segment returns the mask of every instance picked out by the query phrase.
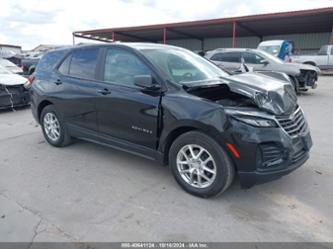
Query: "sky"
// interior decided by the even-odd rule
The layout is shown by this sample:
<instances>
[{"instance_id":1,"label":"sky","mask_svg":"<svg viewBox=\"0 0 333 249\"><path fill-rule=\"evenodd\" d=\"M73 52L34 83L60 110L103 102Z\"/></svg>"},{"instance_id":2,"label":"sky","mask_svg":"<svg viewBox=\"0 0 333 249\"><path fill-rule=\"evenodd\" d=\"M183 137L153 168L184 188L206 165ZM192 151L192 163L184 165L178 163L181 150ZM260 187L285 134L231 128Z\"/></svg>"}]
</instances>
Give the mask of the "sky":
<instances>
[{"instance_id":1,"label":"sky","mask_svg":"<svg viewBox=\"0 0 333 249\"><path fill-rule=\"evenodd\" d=\"M47 44L66 45L72 43L72 32L81 30L116 27L132 26L175 22L236 16L298 10L327 7L333 7L333 0L281 0L277 1L267 0L92 0L0 0L0 43L19 45L24 49L31 49L41 44Z\"/></svg>"}]
</instances>

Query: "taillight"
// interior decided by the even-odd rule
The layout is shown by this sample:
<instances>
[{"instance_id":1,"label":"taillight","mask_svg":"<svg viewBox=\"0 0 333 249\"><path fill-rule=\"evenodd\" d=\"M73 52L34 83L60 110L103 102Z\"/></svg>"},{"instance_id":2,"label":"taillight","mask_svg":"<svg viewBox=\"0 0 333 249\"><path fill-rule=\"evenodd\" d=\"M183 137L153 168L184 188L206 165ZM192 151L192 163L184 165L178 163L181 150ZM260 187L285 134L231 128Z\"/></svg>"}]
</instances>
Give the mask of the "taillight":
<instances>
[{"instance_id":1,"label":"taillight","mask_svg":"<svg viewBox=\"0 0 333 249\"><path fill-rule=\"evenodd\" d=\"M33 82L35 78L33 75L29 75L28 78L27 82L24 84L25 89L26 88L30 88L31 87Z\"/></svg>"}]
</instances>

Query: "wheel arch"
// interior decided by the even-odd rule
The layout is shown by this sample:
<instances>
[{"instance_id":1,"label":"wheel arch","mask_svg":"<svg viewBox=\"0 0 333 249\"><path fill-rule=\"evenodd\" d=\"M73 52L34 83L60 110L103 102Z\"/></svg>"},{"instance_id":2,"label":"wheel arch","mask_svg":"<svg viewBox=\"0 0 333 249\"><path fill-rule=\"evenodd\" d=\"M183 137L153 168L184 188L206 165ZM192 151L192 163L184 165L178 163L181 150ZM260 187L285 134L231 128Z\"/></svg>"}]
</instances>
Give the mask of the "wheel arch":
<instances>
[{"instance_id":1,"label":"wheel arch","mask_svg":"<svg viewBox=\"0 0 333 249\"><path fill-rule=\"evenodd\" d=\"M303 64L315 66L317 66L315 62L311 61L306 61L304 62L303 63Z\"/></svg>"},{"instance_id":2,"label":"wheel arch","mask_svg":"<svg viewBox=\"0 0 333 249\"><path fill-rule=\"evenodd\" d=\"M42 111L46 106L54 104L48 100L43 100L38 106L37 110L38 120L40 120L40 116Z\"/></svg>"},{"instance_id":3,"label":"wheel arch","mask_svg":"<svg viewBox=\"0 0 333 249\"><path fill-rule=\"evenodd\" d=\"M210 136L211 136L214 140L218 132L213 129L211 129L200 123L194 122L190 122L192 123L181 123L178 125L166 131L161 135L161 139L159 145L159 149L163 154L163 163L164 165L168 165L169 153L170 148L174 141L181 135L190 131L198 131Z\"/></svg>"}]
</instances>

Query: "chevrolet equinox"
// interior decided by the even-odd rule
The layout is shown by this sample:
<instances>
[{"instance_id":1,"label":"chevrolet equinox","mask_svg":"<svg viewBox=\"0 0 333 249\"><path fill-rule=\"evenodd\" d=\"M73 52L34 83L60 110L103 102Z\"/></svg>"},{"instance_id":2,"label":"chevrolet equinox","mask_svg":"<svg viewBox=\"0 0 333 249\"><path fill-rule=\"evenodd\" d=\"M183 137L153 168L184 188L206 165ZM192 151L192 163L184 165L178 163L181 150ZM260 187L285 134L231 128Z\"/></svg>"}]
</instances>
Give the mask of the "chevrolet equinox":
<instances>
[{"instance_id":1,"label":"chevrolet equinox","mask_svg":"<svg viewBox=\"0 0 333 249\"><path fill-rule=\"evenodd\" d=\"M176 180L183 189L196 196L209 197L224 192L230 185L237 173L241 186L246 188L281 177L301 166L309 157L309 152L312 142L308 126L301 109L298 105L296 95L290 83L256 73L248 73L232 76L205 59L185 49L166 45L143 43L114 43L99 45L85 45L51 51L42 57L30 82L33 115L40 124L45 138L49 144L58 147L68 145L73 137L95 142L113 147L155 160L169 166Z\"/></svg>"}]
</instances>

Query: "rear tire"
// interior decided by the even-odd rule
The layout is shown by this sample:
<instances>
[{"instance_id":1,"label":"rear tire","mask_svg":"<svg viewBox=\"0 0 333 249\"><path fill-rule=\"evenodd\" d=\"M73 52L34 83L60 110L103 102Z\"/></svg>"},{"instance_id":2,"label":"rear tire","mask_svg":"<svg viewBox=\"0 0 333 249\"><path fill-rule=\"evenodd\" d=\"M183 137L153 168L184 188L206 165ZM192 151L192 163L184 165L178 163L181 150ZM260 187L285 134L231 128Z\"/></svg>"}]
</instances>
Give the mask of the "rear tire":
<instances>
[{"instance_id":1,"label":"rear tire","mask_svg":"<svg viewBox=\"0 0 333 249\"><path fill-rule=\"evenodd\" d=\"M234 178L235 170L233 165L225 151L222 148L214 139L200 132L195 131L191 131L180 136L174 141L170 149L169 156L170 167L177 182L184 190L193 195L205 198L215 196L224 192L231 184Z\"/></svg>"},{"instance_id":2,"label":"rear tire","mask_svg":"<svg viewBox=\"0 0 333 249\"><path fill-rule=\"evenodd\" d=\"M53 105L47 105L42 111L40 117L40 122L43 133L45 138L47 142L53 146L58 147L63 147L71 143L71 138L68 132L67 128L65 124L58 113Z\"/></svg>"}]
</instances>

